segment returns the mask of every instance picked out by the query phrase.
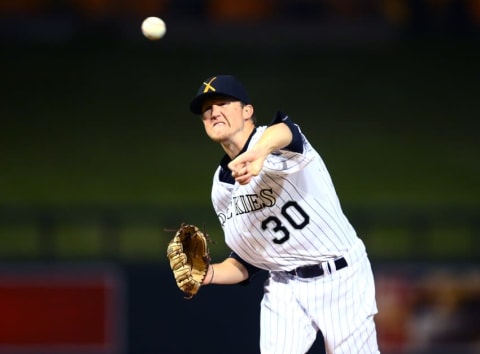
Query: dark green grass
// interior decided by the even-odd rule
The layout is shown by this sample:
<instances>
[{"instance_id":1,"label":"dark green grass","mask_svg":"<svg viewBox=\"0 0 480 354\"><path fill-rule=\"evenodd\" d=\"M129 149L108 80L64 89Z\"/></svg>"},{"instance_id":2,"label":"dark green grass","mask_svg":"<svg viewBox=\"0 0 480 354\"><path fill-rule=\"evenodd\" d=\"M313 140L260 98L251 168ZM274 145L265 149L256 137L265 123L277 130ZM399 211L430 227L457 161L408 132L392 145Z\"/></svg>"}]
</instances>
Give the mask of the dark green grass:
<instances>
[{"instance_id":1,"label":"dark green grass","mask_svg":"<svg viewBox=\"0 0 480 354\"><path fill-rule=\"evenodd\" d=\"M347 204L460 205L478 205L480 192L478 178L480 171L478 156L480 150L476 130L479 115L477 78L473 74L480 57L474 45L455 43L415 43L343 48L289 47L249 51L246 59L243 48L219 48L177 47L165 44L112 43L107 47L94 43L83 42L57 46L10 46L2 59L8 69L1 80L8 93L3 98L0 124L1 204L150 203L162 205L208 204L211 175L222 151L205 137L200 121L188 113L187 104L202 79L211 73L230 72L237 74L249 85L260 123L267 123L277 109L286 111L298 122L327 162L342 200Z\"/></svg>"},{"instance_id":2,"label":"dark green grass","mask_svg":"<svg viewBox=\"0 0 480 354\"><path fill-rule=\"evenodd\" d=\"M217 243L213 252L224 253L219 227L211 214L210 197L211 176L222 154L220 147L209 141L198 118L188 112L188 102L204 77L217 73L235 73L248 85L260 123L268 123L276 110L283 110L296 120L325 160L346 210L358 208L375 219L381 209L404 208L426 212L441 207L478 208L480 200L478 120L480 113L477 67L480 57L476 44L455 42L417 42L359 46L277 46L266 47L183 45L166 41L154 43L76 42L60 45L4 45L2 83L5 92L0 109L0 206L90 206L107 205L122 206L151 205L177 214L177 218L163 218L159 224L130 223L119 231L116 253L127 259L157 259L162 257L167 237L162 228L177 226L177 221L206 222ZM94 257L102 255L104 245L98 223L76 226L60 224L53 248L65 257ZM373 255L408 257L412 253L408 225L392 223L361 231ZM2 255L36 256L39 251L35 225L26 222L22 227L2 226ZM424 238L438 257L448 256L453 234L468 235L453 251L454 255L467 254L471 237L470 226L442 225L432 229ZM191 208L202 211L210 216L194 218L180 213Z\"/></svg>"}]
</instances>

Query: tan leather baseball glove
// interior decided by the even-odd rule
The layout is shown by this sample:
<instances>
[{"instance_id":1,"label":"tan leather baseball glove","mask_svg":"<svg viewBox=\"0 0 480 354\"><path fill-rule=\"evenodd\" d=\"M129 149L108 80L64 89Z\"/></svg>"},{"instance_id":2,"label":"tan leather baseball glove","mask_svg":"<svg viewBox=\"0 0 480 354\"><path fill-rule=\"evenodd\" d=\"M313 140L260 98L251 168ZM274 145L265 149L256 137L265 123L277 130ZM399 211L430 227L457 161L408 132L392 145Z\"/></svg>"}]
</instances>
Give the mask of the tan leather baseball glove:
<instances>
[{"instance_id":1,"label":"tan leather baseball glove","mask_svg":"<svg viewBox=\"0 0 480 354\"><path fill-rule=\"evenodd\" d=\"M185 298L190 299L197 293L207 273L211 260L208 245L209 240L207 235L202 232L196 225L182 224L171 241L169 243L167 249L167 257L174 275L175 280L180 290L185 294Z\"/></svg>"}]
</instances>

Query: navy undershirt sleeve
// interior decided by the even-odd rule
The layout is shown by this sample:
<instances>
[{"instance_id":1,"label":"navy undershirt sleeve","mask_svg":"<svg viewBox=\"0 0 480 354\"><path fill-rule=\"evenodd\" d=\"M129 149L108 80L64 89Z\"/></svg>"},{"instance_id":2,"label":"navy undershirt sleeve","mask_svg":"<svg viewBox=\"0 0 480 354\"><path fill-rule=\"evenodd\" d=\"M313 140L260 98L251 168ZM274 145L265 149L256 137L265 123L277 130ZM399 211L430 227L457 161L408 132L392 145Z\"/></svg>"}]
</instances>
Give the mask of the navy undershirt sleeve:
<instances>
[{"instance_id":1,"label":"navy undershirt sleeve","mask_svg":"<svg viewBox=\"0 0 480 354\"><path fill-rule=\"evenodd\" d=\"M303 138L298 126L285 114L281 112L277 112L274 118L270 124L270 126L276 124L283 122L289 127L292 133L292 140L290 144L283 149L298 153L303 153Z\"/></svg>"}]
</instances>

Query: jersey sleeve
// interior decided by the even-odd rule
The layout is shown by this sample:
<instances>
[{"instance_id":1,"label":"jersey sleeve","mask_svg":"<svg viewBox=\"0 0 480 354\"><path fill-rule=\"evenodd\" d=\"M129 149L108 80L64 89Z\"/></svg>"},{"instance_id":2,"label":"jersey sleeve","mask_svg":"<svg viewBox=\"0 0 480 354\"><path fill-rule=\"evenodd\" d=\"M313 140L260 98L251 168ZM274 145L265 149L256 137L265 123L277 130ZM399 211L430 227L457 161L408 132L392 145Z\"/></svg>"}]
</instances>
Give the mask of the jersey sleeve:
<instances>
[{"instance_id":1,"label":"jersey sleeve","mask_svg":"<svg viewBox=\"0 0 480 354\"><path fill-rule=\"evenodd\" d=\"M313 156L310 152L309 145L299 126L295 123L285 114L281 112L277 112L276 116L272 121L269 126L283 122L288 126L292 133L292 140L288 146L270 154L264 163L263 169L266 173L283 175L295 173L301 170L312 161Z\"/></svg>"},{"instance_id":2,"label":"jersey sleeve","mask_svg":"<svg viewBox=\"0 0 480 354\"><path fill-rule=\"evenodd\" d=\"M247 279L240 283L240 285L248 285L251 279L253 279L255 276L261 269L252 265L245 261L239 256L234 252L232 251L229 256L229 258L233 258L237 260L239 262L246 268L249 275L248 279Z\"/></svg>"},{"instance_id":3,"label":"jersey sleeve","mask_svg":"<svg viewBox=\"0 0 480 354\"><path fill-rule=\"evenodd\" d=\"M281 112L277 112L274 118L270 124L270 126L276 124L283 122L288 126L292 133L292 140L290 144L283 149L286 150L298 153L303 153L304 146L303 141L303 137L299 129L298 125L293 122L286 114Z\"/></svg>"}]
</instances>

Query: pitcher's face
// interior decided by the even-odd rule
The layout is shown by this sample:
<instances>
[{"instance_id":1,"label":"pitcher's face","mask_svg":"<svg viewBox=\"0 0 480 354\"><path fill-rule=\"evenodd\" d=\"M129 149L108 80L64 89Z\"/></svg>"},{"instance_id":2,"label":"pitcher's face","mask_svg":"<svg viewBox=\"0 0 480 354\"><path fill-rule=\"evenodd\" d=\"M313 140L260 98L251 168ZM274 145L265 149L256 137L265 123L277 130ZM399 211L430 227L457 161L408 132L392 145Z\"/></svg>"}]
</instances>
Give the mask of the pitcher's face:
<instances>
[{"instance_id":1,"label":"pitcher's face","mask_svg":"<svg viewBox=\"0 0 480 354\"><path fill-rule=\"evenodd\" d=\"M245 105L241 102L225 97L217 97L206 100L202 107L202 119L206 133L213 141L221 143L229 140L233 140L236 135L244 132L246 122L251 120L253 112L253 107L250 105Z\"/></svg>"}]
</instances>

